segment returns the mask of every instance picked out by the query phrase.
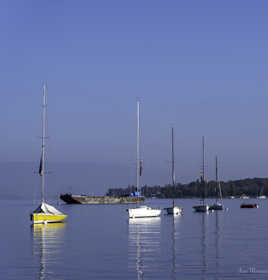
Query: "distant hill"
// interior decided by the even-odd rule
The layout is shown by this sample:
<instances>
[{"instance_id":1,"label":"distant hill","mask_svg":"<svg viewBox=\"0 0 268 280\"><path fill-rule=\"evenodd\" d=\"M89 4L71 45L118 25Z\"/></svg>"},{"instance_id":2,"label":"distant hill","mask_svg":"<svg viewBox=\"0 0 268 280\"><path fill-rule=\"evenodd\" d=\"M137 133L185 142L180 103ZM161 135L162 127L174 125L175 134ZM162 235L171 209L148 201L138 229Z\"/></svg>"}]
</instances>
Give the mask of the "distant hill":
<instances>
[{"instance_id":1,"label":"distant hill","mask_svg":"<svg viewBox=\"0 0 268 280\"><path fill-rule=\"evenodd\" d=\"M163 198L181 198L202 197L203 193L203 187L198 179L197 181L191 182L187 184L181 184L179 183L174 186L170 185L160 186L148 186L146 185L141 188L142 191L142 195L148 198L152 197ZM268 178L249 178L243 179L230 181L226 182L221 182L221 186L222 192L223 197L240 196L244 194L248 196L253 197L264 195L268 196ZM112 196L120 196L129 194L135 190L135 186L130 186L126 188L111 188L108 190L107 195ZM206 197L216 197L216 181L210 181L205 183L205 189Z\"/></svg>"}]
</instances>

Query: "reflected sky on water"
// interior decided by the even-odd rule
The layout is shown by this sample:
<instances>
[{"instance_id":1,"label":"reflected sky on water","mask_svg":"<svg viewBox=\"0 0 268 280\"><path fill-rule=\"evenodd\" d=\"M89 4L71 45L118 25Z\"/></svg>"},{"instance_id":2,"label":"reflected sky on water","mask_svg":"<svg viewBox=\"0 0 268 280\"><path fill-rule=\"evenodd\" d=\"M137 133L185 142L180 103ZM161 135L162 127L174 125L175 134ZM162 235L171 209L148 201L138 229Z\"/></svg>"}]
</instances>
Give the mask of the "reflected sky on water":
<instances>
[{"instance_id":1,"label":"reflected sky on water","mask_svg":"<svg viewBox=\"0 0 268 280\"><path fill-rule=\"evenodd\" d=\"M67 223L53 223L51 224L38 224L32 225L33 243L33 253L36 258L40 261L40 273L38 279L42 280L47 279L59 279L56 274L53 270L53 266L56 266L63 263L64 259L63 257L64 237L64 231Z\"/></svg>"},{"instance_id":2,"label":"reflected sky on water","mask_svg":"<svg viewBox=\"0 0 268 280\"><path fill-rule=\"evenodd\" d=\"M229 211L216 211L206 214L192 212L192 206L196 204L196 200L187 199L174 201L184 208L184 215L177 216L162 215L158 218L129 219L126 211L127 205L58 205L58 208L68 215L67 223L30 226L29 214L34 207L30 201L2 201L0 215L2 221L0 235L1 244L0 257L0 269L6 280L13 279L30 280L41 279L45 280L98 279L210 279L216 280L229 279L267 279L268 271L267 259L268 251L268 222L266 216L268 209L268 200L261 200L259 209L240 209L241 200L226 200L225 204ZM172 204L171 200L155 200L148 200L146 204L150 206L164 208Z\"/></svg>"}]
</instances>

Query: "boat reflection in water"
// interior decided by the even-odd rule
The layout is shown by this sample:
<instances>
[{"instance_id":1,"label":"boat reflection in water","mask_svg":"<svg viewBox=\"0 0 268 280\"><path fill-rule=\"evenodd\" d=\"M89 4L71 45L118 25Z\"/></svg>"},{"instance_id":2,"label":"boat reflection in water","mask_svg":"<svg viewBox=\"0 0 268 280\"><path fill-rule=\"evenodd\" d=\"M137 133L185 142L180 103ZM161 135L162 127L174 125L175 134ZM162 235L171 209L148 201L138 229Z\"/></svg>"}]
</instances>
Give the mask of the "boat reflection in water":
<instances>
[{"instance_id":1,"label":"boat reflection in water","mask_svg":"<svg viewBox=\"0 0 268 280\"><path fill-rule=\"evenodd\" d=\"M161 220L158 216L153 218L149 218L129 219L129 225L128 229L129 243L128 247L129 251L128 254L128 258L129 262L128 267L130 271L136 272L137 276L137 279L143 279L145 273L153 276L157 274L159 262L157 262L157 259L161 258L161 252L160 245L161 237L160 232L161 224Z\"/></svg>"},{"instance_id":2,"label":"boat reflection in water","mask_svg":"<svg viewBox=\"0 0 268 280\"><path fill-rule=\"evenodd\" d=\"M179 234L179 225L182 217L180 216L182 215L178 215L176 216L170 216L170 223L172 223L171 228L171 250L172 262L172 266L171 271L172 279L176 279L176 274L181 271L181 266L179 258L180 254L179 250L176 245L178 245L180 237Z\"/></svg>"},{"instance_id":3,"label":"boat reflection in water","mask_svg":"<svg viewBox=\"0 0 268 280\"><path fill-rule=\"evenodd\" d=\"M213 275L217 279L222 279L219 277L223 276L224 271L221 271L221 266L220 262L221 258L220 249L220 215L223 214L216 211L212 214L202 215L201 218L201 271L200 271L204 279L208 278L208 274ZM211 226L212 231L210 233L208 230L208 224L209 220L212 220L212 228Z\"/></svg>"},{"instance_id":4,"label":"boat reflection in water","mask_svg":"<svg viewBox=\"0 0 268 280\"><path fill-rule=\"evenodd\" d=\"M215 255L216 261L215 266L216 264L215 271L216 269L216 274L219 275L220 271L220 261L221 257L219 248L221 247L219 246L220 240L220 223L219 218L220 220L219 214L217 211L215 214L215 246L216 253Z\"/></svg>"},{"instance_id":5,"label":"boat reflection in water","mask_svg":"<svg viewBox=\"0 0 268 280\"><path fill-rule=\"evenodd\" d=\"M57 266L61 262L63 245L64 245L64 231L67 223L51 223L49 224L32 224L33 242L33 252L34 256L38 257L40 264L39 277L36 279L48 279L54 279L50 277L55 277L55 279L60 279L56 272L53 270L53 266Z\"/></svg>"},{"instance_id":6,"label":"boat reflection in water","mask_svg":"<svg viewBox=\"0 0 268 280\"><path fill-rule=\"evenodd\" d=\"M206 221L208 217L209 214L208 213L205 215L201 215L201 236L200 234L201 240L201 254L202 258L201 263L201 272L203 275L207 272L208 268L207 259L207 248L206 225Z\"/></svg>"}]
</instances>

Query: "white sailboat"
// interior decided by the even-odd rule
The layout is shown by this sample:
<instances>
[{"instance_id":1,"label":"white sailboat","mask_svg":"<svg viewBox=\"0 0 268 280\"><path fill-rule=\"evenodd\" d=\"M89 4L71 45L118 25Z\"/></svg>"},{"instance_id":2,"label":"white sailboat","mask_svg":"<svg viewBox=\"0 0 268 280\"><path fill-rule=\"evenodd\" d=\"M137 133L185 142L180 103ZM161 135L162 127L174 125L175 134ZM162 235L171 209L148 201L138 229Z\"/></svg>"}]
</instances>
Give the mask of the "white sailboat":
<instances>
[{"instance_id":1,"label":"white sailboat","mask_svg":"<svg viewBox=\"0 0 268 280\"><path fill-rule=\"evenodd\" d=\"M214 204L209 207L209 210L223 210L224 208L222 201L222 193L221 189L220 182L218 179L218 159L216 155L216 200Z\"/></svg>"},{"instance_id":2,"label":"white sailboat","mask_svg":"<svg viewBox=\"0 0 268 280\"><path fill-rule=\"evenodd\" d=\"M42 116L42 149L39 170L39 174L41 177L42 186L41 193L41 203L36 210L33 211L30 216L31 221L35 224L48 223L54 223L61 222L67 218L67 216L62 213L54 207L50 205L45 202L45 173L46 175L45 168L45 154L46 126L46 86L44 83L43 88L43 93Z\"/></svg>"},{"instance_id":3,"label":"white sailboat","mask_svg":"<svg viewBox=\"0 0 268 280\"><path fill-rule=\"evenodd\" d=\"M204 176L205 172L205 146L204 135L202 138L202 169L200 175L201 187L202 185L203 191L203 196L201 200L201 204L193 207L196 212L208 212L209 208L209 205L205 204L205 185L206 185Z\"/></svg>"},{"instance_id":4,"label":"white sailboat","mask_svg":"<svg viewBox=\"0 0 268 280\"><path fill-rule=\"evenodd\" d=\"M175 168L174 151L174 129L172 126L171 131L171 148L172 166L171 174L172 180L172 184L175 189ZM165 208L165 209L167 212L167 214L174 215L181 215L182 213L183 208L178 206L175 206L174 204L174 200L173 198L173 203L172 207Z\"/></svg>"},{"instance_id":5,"label":"white sailboat","mask_svg":"<svg viewBox=\"0 0 268 280\"><path fill-rule=\"evenodd\" d=\"M262 186L260 190L259 195L258 194L257 199L266 199L267 198L264 194L263 196L263 191L264 187Z\"/></svg>"},{"instance_id":6,"label":"white sailboat","mask_svg":"<svg viewBox=\"0 0 268 280\"><path fill-rule=\"evenodd\" d=\"M161 209L155 209L148 206L138 204L135 208L131 208L127 209L128 214L130 219L131 218L137 218L152 217L156 217L160 216L161 212ZM137 192L135 193L140 196L140 179L142 167L142 163L140 159L140 103L141 102L137 101L137 156L136 177L136 184L137 182L136 188Z\"/></svg>"},{"instance_id":7,"label":"white sailboat","mask_svg":"<svg viewBox=\"0 0 268 280\"><path fill-rule=\"evenodd\" d=\"M172 207L165 208L165 211L166 209L168 215L181 215L183 210L183 207L175 206L174 201L173 199L173 203Z\"/></svg>"}]
</instances>

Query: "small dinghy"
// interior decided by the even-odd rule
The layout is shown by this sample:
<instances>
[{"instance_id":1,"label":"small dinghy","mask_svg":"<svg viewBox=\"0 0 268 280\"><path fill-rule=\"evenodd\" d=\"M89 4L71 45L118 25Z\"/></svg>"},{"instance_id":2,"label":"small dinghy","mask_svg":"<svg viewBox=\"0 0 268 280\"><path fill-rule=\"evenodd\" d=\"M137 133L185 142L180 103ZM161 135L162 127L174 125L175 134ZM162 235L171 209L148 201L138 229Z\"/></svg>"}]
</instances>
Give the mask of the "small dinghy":
<instances>
[{"instance_id":1,"label":"small dinghy","mask_svg":"<svg viewBox=\"0 0 268 280\"><path fill-rule=\"evenodd\" d=\"M259 205L256 203L248 204L242 203L240 206L240 208L259 208Z\"/></svg>"}]
</instances>

